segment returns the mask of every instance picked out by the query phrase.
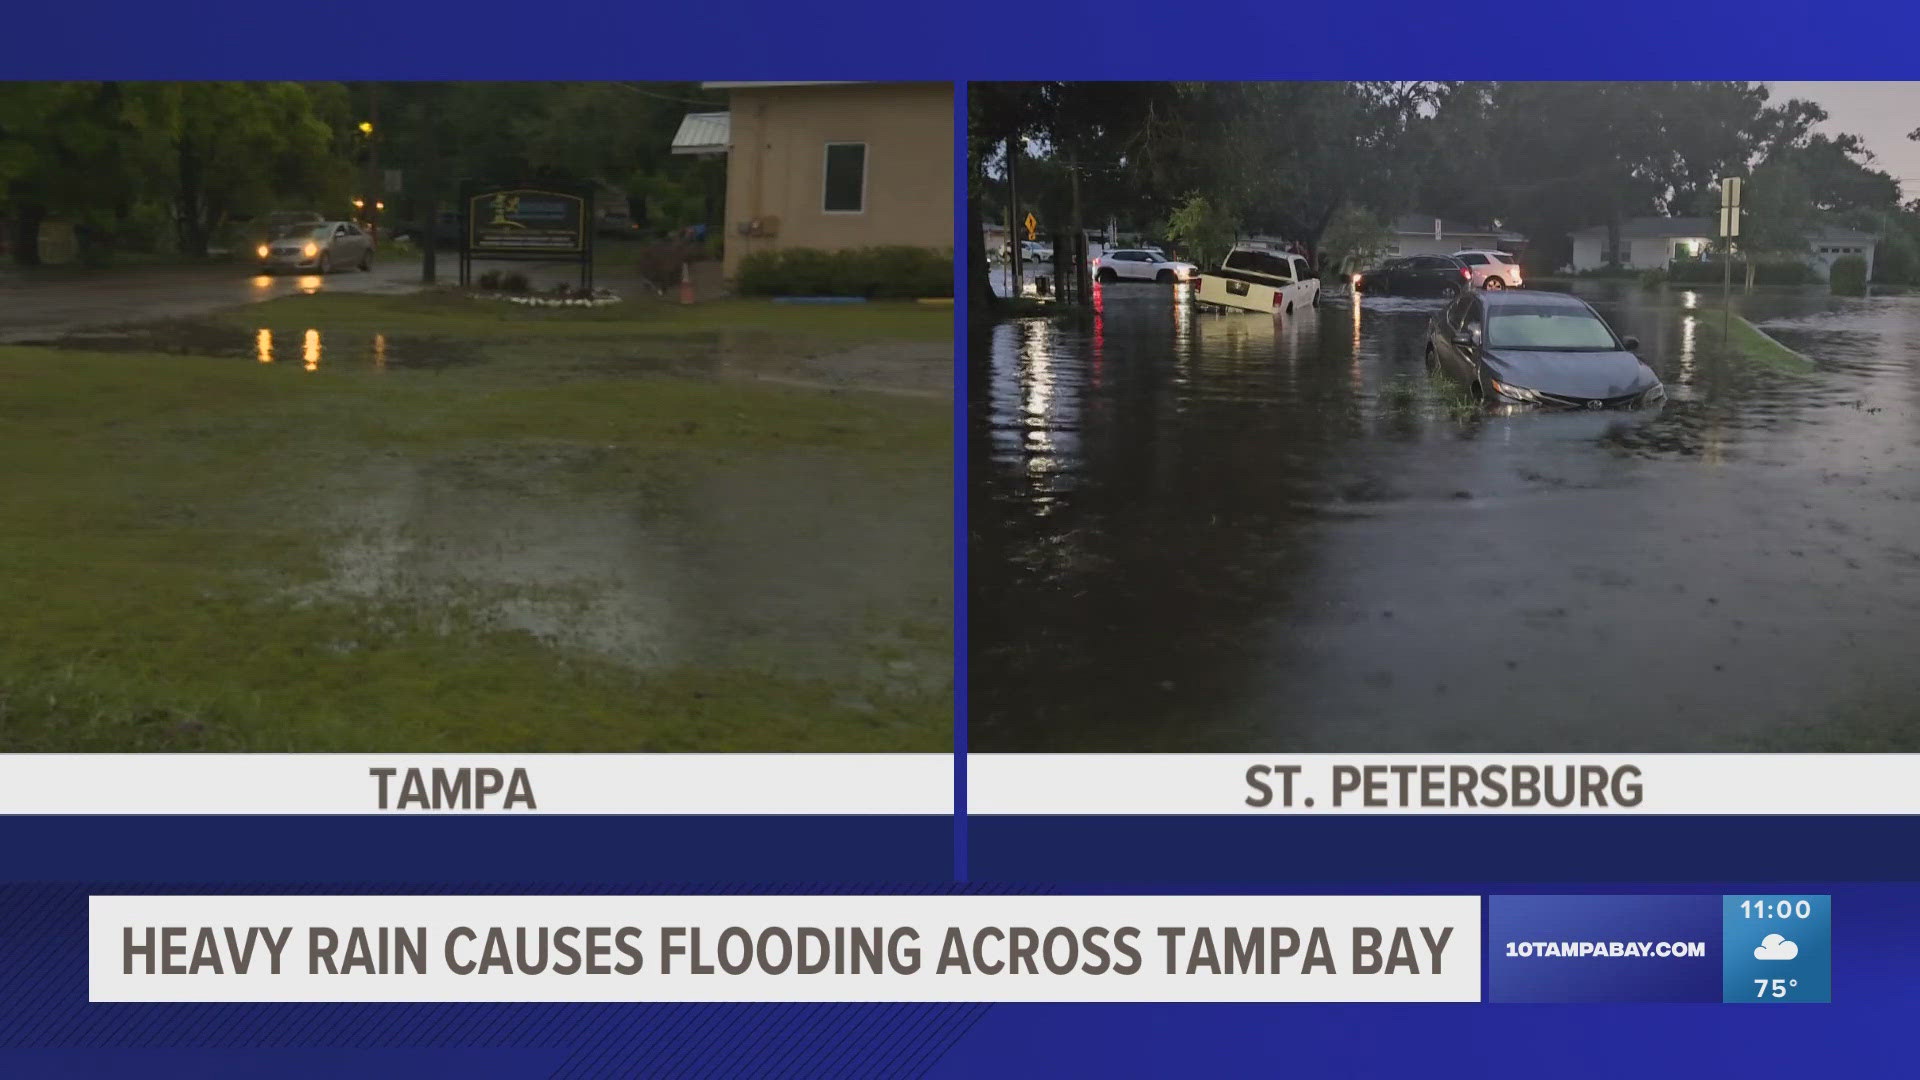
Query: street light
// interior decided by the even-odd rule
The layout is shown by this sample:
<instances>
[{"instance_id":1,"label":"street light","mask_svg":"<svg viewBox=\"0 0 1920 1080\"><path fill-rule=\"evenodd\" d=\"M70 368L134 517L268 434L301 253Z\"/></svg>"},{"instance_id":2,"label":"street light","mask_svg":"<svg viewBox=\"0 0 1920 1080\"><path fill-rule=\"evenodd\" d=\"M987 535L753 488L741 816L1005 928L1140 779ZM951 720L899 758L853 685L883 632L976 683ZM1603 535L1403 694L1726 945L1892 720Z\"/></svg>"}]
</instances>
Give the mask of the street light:
<instances>
[{"instance_id":1,"label":"street light","mask_svg":"<svg viewBox=\"0 0 1920 1080\"><path fill-rule=\"evenodd\" d=\"M363 121L358 124L358 129L362 135L372 136L374 125L369 121Z\"/></svg>"}]
</instances>

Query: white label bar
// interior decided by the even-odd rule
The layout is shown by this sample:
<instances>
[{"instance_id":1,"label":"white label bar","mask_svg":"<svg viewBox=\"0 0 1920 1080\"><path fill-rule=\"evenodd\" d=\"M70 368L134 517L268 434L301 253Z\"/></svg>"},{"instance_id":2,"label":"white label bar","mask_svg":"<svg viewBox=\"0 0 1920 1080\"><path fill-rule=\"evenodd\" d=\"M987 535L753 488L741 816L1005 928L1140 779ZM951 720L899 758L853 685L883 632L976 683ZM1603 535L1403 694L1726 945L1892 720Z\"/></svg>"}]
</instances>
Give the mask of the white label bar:
<instances>
[{"instance_id":1,"label":"white label bar","mask_svg":"<svg viewBox=\"0 0 1920 1080\"><path fill-rule=\"evenodd\" d=\"M1334 754L970 754L968 762L968 810L974 814L1178 815L1183 814L1656 814L1799 815L1920 813L1920 754L1521 754L1352 755Z\"/></svg>"},{"instance_id":2,"label":"white label bar","mask_svg":"<svg viewBox=\"0 0 1920 1080\"><path fill-rule=\"evenodd\" d=\"M953 809L953 763L946 754L506 754L456 755L275 754L0 754L0 814L128 814L556 813L565 814L951 814Z\"/></svg>"},{"instance_id":3,"label":"white label bar","mask_svg":"<svg viewBox=\"0 0 1920 1080\"><path fill-rule=\"evenodd\" d=\"M1078 1001L1098 1002L1477 1001L1480 995L1480 900L1469 896L727 896L97 896L90 898L90 1000L95 1002L770 1001Z\"/></svg>"}]
</instances>

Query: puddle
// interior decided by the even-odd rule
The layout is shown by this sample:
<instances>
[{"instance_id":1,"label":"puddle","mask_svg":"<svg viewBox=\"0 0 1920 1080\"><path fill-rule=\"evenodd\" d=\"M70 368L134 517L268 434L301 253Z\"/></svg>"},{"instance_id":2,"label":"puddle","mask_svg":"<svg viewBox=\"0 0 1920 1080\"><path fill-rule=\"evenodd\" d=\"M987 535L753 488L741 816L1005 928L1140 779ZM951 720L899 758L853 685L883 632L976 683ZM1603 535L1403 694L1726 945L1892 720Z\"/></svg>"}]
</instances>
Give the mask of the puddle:
<instances>
[{"instance_id":1,"label":"puddle","mask_svg":"<svg viewBox=\"0 0 1920 1080\"><path fill-rule=\"evenodd\" d=\"M481 357L477 346L457 341L424 337L391 336L381 333L348 333L310 328L302 330L263 327L246 329L215 324L185 321L115 329L78 332L22 344L76 350L244 359L264 364L285 363L313 371L332 365L383 368L435 369L478 362Z\"/></svg>"},{"instance_id":2,"label":"puddle","mask_svg":"<svg viewBox=\"0 0 1920 1080\"><path fill-rule=\"evenodd\" d=\"M325 579L302 595L457 607L496 627L524 632L562 648L581 650L648 672L688 665L732 666L914 689L945 686L951 535L947 490L922 478L878 479L868 469L805 455L630 478L625 486L585 493L552 478L573 469L597 467L590 449L556 446L544 455L486 453L425 464L388 463L327 483L321 533L330 537ZM916 642L902 638L902 622L934 629L936 640Z\"/></svg>"}]
</instances>

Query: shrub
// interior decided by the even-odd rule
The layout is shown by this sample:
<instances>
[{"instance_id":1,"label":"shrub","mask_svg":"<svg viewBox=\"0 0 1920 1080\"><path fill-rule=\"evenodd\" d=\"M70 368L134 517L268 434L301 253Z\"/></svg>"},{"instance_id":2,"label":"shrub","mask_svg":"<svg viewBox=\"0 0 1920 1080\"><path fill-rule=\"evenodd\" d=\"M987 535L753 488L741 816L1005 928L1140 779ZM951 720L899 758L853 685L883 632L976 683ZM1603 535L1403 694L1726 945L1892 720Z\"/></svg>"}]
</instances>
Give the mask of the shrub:
<instances>
[{"instance_id":1,"label":"shrub","mask_svg":"<svg viewBox=\"0 0 1920 1080\"><path fill-rule=\"evenodd\" d=\"M499 280L499 288L504 292L520 294L530 291L530 283L525 274L517 272L510 272L502 275Z\"/></svg>"},{"instance_id":2,"label":"shrub","mask_svg":"<svg viewBox=\"0 0 1920 1080\"><path fill-rule=\"evenodd\" d=\"M1835 260L1830 269L1830 284L1831 292L1836 295L1861 296L1866 295L1867 266L1865 260L1858 256L1848 255Z\"/></svg>"},{"instance_id":3,"label":"shrub","mask_svg":"<svg viewBox=\"0 0 1920 1080\"><path fill-rule=\"evenodd\" d=\"M1640 284L1644 289L1653 290L1665 285L1668 280L1668 274L1665 268L1654 268L1642 272L1640 276Z\"/></svg>"},{"instance_id":4,"label":"shrub","mask_svg":"<svg viewBox=\"0 0 1920 1080\"><path fill-rule=\"evenodd\" d=\"M1788 260L1761 260L1754 263L1755 285L1793 286L1809 284L1816 280L1814 273L1803 261ZM1699 285L1718 285L1723 281L1724 271L1722 261L1713 259L1676 259L1668 267L1668 281L1672 284ZM1731 270L1732 281L1737 286L1744 283L1747 270L1747 260L1735 258Z\"/></svg>"},{"instance_id":5,"label":"shrub","mask_svg":"<svg viewBox=\"0 0 1920 1080\"><path fill-rule=\"evenodd\" d=\"M500 271L488 271L481 274L477 280L478 287L491 291L496 291L500 288L501 276Z\"/></svg>"},{"instance_id":6,"label":"shrub","mask_svg":"<svg viewBox=\"0 0 1920 1080\"><path fill-rule=\"evenodd\" d=\"M640 276L657 290L664 292L679 285L683 265L706 258L707 252L703 243L669 239L641 244L635 265Z\"/></svg>"},{"instance_id":7,"label":"shrub","mask_svg":"<svg viewBox=\"0 0 1920 1080\"><path fill-rule=\"evenodd\" d=\"M953 296L953 271L950 252L904 245L828 251L808 248L793 248L752 254L742 261L735 284L741 295L854 296L879 299Z\"/></svg>"}]
</instances>

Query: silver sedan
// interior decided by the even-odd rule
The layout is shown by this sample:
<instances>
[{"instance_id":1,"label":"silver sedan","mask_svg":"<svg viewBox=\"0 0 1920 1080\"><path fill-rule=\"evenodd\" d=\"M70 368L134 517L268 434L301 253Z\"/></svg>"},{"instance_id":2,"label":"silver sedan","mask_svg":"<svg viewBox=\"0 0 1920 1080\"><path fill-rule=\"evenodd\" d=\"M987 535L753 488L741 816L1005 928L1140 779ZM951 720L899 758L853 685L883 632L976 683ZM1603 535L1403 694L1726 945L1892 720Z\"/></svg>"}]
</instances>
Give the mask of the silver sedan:
<instances>
[{"instance_id":1,"label":"silver sedan","mask_svg":"<svg viewBox=\"0 0 1920 1080\"><path fill-rule=\"evenodd\" d=\"M324 222L319 224L298 226L257 247L256 252L261 268L270 272L276 270L302 270L323 274L339 268L371 269L374 244L371 236L353 222Z\"/></svg>"}]
</instances>

